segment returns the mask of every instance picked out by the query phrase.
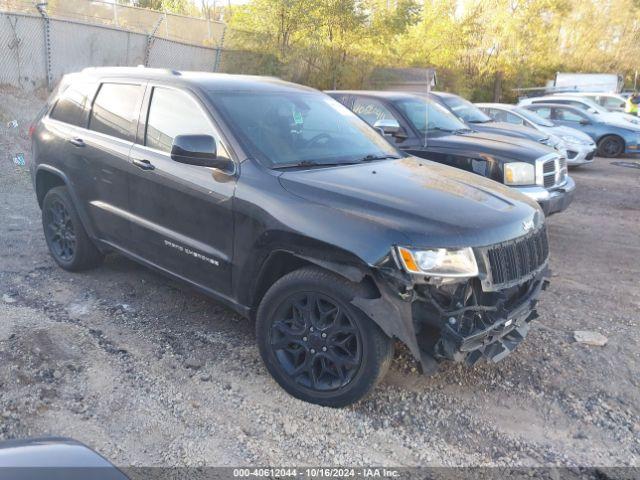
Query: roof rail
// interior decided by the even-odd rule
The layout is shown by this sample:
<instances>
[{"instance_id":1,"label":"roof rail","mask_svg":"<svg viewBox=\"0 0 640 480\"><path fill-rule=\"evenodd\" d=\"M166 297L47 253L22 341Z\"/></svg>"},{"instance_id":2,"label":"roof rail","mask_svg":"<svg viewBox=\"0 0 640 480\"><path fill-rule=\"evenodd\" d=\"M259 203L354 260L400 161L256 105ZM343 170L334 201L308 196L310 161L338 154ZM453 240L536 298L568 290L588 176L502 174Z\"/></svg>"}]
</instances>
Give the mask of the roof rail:
<instances>
[{"instance_id":1,"label":"roof rail","mask_svg":"<svg viewBox=\"0 0 640 480\"><path fill-rule=\"evenodd\" d=\"M175 69L163 68L149 68L145 66L140 64L135 67L123 66L94 67L87 67L82 70L82 72L90 73L91 72L115 72L113 73L122 72L138 72L142 69L149 73L168 73L176 76L180 76L182 75L181 71Z\"/></svg>"}]
</instances>

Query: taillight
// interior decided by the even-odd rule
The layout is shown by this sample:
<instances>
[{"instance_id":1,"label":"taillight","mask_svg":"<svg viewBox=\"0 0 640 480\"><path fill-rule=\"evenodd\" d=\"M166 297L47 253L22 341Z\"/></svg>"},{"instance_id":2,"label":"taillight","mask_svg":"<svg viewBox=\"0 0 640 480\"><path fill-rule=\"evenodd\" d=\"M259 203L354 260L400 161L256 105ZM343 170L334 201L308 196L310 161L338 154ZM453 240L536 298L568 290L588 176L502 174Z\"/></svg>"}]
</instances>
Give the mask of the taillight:
<instances>
[{"instance_id":1,"label":"taillight","mask_svg":"<svg viewBox=\"0 0 640 480\"><path fill-rule=\"evenodd\" d=\"M28 134L29 138L32 138L36 128L35 124L31 124L28 130Z\"/></svg>"}]
</instances>

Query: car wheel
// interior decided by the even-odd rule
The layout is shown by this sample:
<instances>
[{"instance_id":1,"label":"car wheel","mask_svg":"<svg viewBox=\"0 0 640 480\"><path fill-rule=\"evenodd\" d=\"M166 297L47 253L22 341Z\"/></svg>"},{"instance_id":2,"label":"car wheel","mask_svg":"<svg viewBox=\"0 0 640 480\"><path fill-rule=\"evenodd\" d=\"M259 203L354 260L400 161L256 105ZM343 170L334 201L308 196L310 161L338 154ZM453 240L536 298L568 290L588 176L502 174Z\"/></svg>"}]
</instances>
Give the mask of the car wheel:
<instances>
[{"instance_id":1,"label":"car wheel","mask_svg":"<svg viewBox=\"0 0 640 480\"><path fill-rule=\"evenodd\" d=\"M96 247L86 233L66 187L60 186L48 191L43 201L42 210L42 219L45 239L51 254L58 265L67 270L78 271L92 268L100 264L104 257Z\"/></svg>"},{"instance_id":2,"label":"car wheel","mask_svg":"<svg viewBox=\"0 0 640 480\"><path fill-rule=\"evenodd\" d=\"M624 151L625 146L623 141L620 137L609 135L602 138L598 143L598 149L599 155L609 158L614 158L620 156Z\"/></svg>"},{"instance_id":3,"label":"car wheel","mask_svg":"<svg viewBox=\"0 0 640 480\"><path fill-rule=\"evenodd\" d=\"M363 293L359 286L331 273L315 267L306 267L290 273L278 280L267 292L260 303L256 318L257 340L261 355L270 374L288 393L302 400L326 406L341 407L358 401L370 392L385 375L393 356L393 343L376 324L350 303L355 296Z\"/></svg>"}]
</instances>

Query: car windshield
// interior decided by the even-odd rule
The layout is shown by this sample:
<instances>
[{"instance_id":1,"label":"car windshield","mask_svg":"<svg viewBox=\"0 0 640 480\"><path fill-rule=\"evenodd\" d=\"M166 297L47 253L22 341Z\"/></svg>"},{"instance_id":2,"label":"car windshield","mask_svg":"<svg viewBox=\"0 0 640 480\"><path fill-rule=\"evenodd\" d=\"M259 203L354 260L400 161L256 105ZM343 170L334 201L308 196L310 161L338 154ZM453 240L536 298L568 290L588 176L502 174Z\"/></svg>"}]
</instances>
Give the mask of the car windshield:
<instances>
[{"instance_id":1,"label":"car windshield","mask_svg":"<svg viewBox=\"0 0 640 480\"><path fill-rule=\"evenodd\" d=\"M438 130L452 132L457 131L466 130L467 126L454 115L444 107L432 100L426 99L403 99L396 102L396 106L408 119L414 128L422 133Z\"/></svg>"},{"instance_id":2,"label":"car windshield","mask_svg":"<svg viewBox=\"0 0 640 480\"><path fill-rule=\"evenodd\" d=\"M404 156L386 141L378 132L340 103L323 94L299 92L209 92L210 99L243 142L251 155L264 162L271 168L281 168L289 166L302 166L344 164L386 158L398 158Z\"/></svg>"},{"instance_id":3,"label":"car windshield","mask_svg":"<svg viewBox=\"0 0 640 480\"><path fill-rule=\"evenodd\" d=\"M553 127L554 125L552 122L529 110L517 107L513 109L513 111L524 117L531 122L537 125L547 127Z\"/></svg>"},{"instance_id":4,"label":"car windshield","mask_svg":"<svg viewBox=\"0 0 640 480\"><path fill-rule=\"evenodd\" d=\"M442 98L445 104L457 115L467 122L474 123L480 123L493 122L494 120L489 116L483 112L476 106L472 103L460 97L451 96L447 96Z\"/></svg>"}]
</instances>

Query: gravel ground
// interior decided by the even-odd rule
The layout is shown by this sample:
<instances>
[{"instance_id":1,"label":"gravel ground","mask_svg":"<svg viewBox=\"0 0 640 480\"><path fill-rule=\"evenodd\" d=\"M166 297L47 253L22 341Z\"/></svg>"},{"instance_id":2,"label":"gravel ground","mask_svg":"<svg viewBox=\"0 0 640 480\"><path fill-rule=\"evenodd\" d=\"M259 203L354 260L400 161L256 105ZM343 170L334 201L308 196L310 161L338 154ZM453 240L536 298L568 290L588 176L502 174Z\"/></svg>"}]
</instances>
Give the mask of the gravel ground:
<instances>
[{"instance_id":1,"label":"gravel ground","mask_svg":"<svg viewBox=\"0 0 640 480\"><path fill-rule=\"evenodd\" d=\"M593 165L572 172L578 184L577 196L569 211L549 219L553 275L551 287L541 296L540 317L519 349L500 364L469 367L447 364L431 378L416 373L416 365L401 348L384 383L366 401L340 411L303 403L285 394L268 375L257 352L252 323L185 287L117 255L111 255L98 270L74 275L58 268L48 254L41 230L40 213L25 167L14 166L11 156L22 151L29 160L28 123L40 107L42 96L0 89L0 212L0 439L62 434L87 443L118 465L262 465L517 466L640 466L640 287L640 170L612 165L610 160L598 158ZM574 330L595 330L609 338L604 348L574 342ZM14 118L20 123L16 130L5 127Z\"/></svg>"}]
</instances>

